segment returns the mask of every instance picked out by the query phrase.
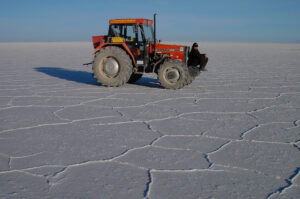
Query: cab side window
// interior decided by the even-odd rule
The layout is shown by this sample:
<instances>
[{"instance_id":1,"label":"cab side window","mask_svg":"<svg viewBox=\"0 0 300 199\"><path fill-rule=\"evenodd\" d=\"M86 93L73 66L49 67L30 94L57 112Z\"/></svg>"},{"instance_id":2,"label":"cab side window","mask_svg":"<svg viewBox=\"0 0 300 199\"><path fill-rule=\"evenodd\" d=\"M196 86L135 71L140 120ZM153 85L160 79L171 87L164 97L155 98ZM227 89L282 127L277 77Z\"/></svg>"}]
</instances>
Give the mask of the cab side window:
<instances>
[{"instance_id":1,"label":"cab side window","mask_svg":"<svg viewBox=\"0 0 300 199\"><path fill-rule=\"evenodd\" d=\"M111 25L110 31L110 35L113 37L122 37L120 36L124 35L123 26L121 25Z\"/></svg>"},{"instance_id":2,"label":"cab side window","mask_svg":"<svg viewBox=\"0 0 300 199\"><path fill-rule=\"evenodd\" d=\"M131 25L127 25L126 38L127 41L133 41L131 42L135 41L135 35L136 37L135 30L135 26Z\"/></svg>"}]
</instances>

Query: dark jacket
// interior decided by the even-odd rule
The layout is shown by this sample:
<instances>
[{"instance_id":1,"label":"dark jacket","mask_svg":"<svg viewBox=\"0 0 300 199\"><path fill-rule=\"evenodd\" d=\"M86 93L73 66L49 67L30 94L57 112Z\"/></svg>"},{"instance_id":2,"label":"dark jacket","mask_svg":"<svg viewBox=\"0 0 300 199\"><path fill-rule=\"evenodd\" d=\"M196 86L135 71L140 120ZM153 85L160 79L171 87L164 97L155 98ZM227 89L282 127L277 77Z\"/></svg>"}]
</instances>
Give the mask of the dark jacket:
<instances>
[{"instance_id":1,"label":"dark jacket","mask_svg":"<svg viewBox=\"0 0 300 199\"><path fill-rule=\"evenodd\" d=\"M192 49L188 56L189 60L188 58L188 66L196 66L200 65L201 61L201 55L199 51L194 49L192 46Z\"/></svg>"}]
</instances>

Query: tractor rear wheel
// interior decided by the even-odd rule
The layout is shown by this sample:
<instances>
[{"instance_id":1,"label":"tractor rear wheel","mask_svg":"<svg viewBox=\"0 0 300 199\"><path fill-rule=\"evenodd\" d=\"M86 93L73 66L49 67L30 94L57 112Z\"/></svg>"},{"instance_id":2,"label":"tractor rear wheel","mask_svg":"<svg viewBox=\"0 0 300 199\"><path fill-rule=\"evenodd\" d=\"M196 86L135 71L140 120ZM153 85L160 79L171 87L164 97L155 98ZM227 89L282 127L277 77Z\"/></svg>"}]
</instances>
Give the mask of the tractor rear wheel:
<instances>
[{"instance_id":1,"label":"tractor rear wheel","mask_svg":"<svg viewBox=\"0 0 300 199\"><path fill-rule=\"evenodd\" d=\"M93 70L94 76L97 80L100 83L105 86L109 86L114 87L120 86L126 83L129 79L132 73L132 68L133 68L131 59L130 58L126 52L122 49L118 47L114 46L108 46L103 49L95 55L93 66Z\"/></svg>"},{"instance_id":2,"label":"tractor rear wheel","mask_svg":"<svg viewBox=\"0 0 300 199\"><path fill-rule=\"evenodd\" d=\"M139 80L143 75L144 74L140 74L132 73L132 74L129 79L128 82L129 83L133 83Z\"/></svg>"},{"instance_id":3,"label":"tractor rear wheel","mask_svg":"<svg viewBox=\"0 0 300 199\"><path fill-rule=\"evenodd\" d=\"M162 87L169 89L179 89L186 85L188 74L188 70L186 66L180 62L179 61L171 60L167 60L161 65L158 71L158 80Z\"/></svg>"}]
</instances>

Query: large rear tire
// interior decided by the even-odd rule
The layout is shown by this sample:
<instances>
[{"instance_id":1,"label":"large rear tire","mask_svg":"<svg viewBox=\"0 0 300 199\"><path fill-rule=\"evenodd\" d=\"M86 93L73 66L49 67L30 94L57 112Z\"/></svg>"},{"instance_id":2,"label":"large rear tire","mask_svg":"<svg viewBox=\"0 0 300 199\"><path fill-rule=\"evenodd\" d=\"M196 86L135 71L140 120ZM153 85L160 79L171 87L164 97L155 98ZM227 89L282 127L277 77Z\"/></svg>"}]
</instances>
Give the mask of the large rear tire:
<instances>
[{"instance_id":1,"label":"large rear tire","mask_svg":"<svg viewBox=\"0 0 300 199\"><path fill-rule=\"evenodd\" d=\"M132 74L129 79L128 82L129 83L133 83L139 80L143 75L144 74L138 74L132 73Z\"/></svg>"},{"instance_id":2,"label":"large rear tire","mask_svg":"<svg viewBox=\"0 0 300 199\"><path fill-rule=\"evenodd\" d=\"M94 76L97 80L100 83L105 86L115 87L120 86L126 83L129 79L132 73L132 68L133 68L131 59L130 58L126 52L122 49L118 47L114 46L108 46L103 49L95 55L93 66L93 70Z\"/></svg>"},{"instance_id":3,"label":"large rear tire","mask_svg":"<svg viewBox=\"0 0 300 199\"><path fill-rule=\"evenodd\" d=\"M167 60L161 65L158 71L158 80L161 86L168 89L179 89L185 86L187 81L188 74L188 70L186 66L180 62L175 60Z\"/></svg>"}]
</instances>

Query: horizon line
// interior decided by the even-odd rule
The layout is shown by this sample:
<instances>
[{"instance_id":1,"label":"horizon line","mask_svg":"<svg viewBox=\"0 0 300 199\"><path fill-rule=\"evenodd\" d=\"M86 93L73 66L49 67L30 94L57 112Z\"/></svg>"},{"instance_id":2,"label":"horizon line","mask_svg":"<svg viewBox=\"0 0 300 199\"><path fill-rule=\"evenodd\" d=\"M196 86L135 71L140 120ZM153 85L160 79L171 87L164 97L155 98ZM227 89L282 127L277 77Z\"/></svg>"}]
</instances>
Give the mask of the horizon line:
<instances>
[{"instance_id":1,"label":"horizon line","mask_svg":"<svg viewBox=\"0 0 300 199\"><path fill-rule=\"evenodd\" d=\"M165 43L174 42L182 43L187 42L210 43L245 43L252 44L250 43L257 44L300 44L300 41L290 42L277 42L259 41L200 41L196 40L198 41L162 41L161 43L167 42ZM0 41L0 43L61 43L70 43L79 42L83 43L84 42L88 42L92 43L92 41L88 41L84 40L80 41L81 40L67 41L58 40L56 41Z\"/></svg>"}]
</instances>

